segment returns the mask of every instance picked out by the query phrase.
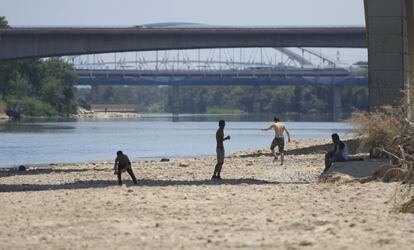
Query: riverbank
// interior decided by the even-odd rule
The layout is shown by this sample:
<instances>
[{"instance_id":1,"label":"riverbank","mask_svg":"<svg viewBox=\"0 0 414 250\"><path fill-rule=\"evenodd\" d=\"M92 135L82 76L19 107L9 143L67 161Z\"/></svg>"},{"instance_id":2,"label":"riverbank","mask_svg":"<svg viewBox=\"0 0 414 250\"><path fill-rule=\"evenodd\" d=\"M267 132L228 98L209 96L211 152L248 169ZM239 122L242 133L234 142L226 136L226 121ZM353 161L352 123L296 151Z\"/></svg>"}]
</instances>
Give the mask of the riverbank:
<instances>
[{"instance_id":1,"label":"riverbank","mask_svg":"<svg viewBox=\"0 0 414 250\"><path fill-rule=\"evenodd\" d=\"M318 177L323 168L323 150L330 145L325 140L305 140L287 144L287 154L285 167L273 162L266 149L239 152L226 157L222 173L223 181L210 181L215 161L215 156L171 160L167 162L153 161L133 161L133 169L140 182L136 187L124 173L124 186L118 187L112 169L113 162L103 162L57 165L51 170L19 172L0 172L0 198L2 202L0 233L0 249L57 249L61 248L86 249L133 249L137 248L152 249L201 249L250 249L255 248L266 249L411 249L414 242L414 215L394 213L392 198L398 184L393 183L371 182L364 184L350 180L345 182L327 183L318 183Z\"/></svg>"},{"instance_id":2,"label":"riverbank","mask_svg":"<svg viewBox=\"0 0 414 250\"><path fill-rule=\"evenodd\" d=\"M91 110L87 110L82 108L79 108L77 114L73 114L72 113L71 118L80 119L103 120L118 119L132 119L141 117L141 115L137 113L133 112L99 112Z\"/></svg>"},{"instance_id":3,"label":"riverbank","mask_svg":"<svg viewBox=\"0 0 414 250\"><path fill-rule=\"evenodd\" d=\"M0 112L0 122L4 121L8 121L10 118L11 117L7 116L7 114Z\"/></svg>"}]
</instances>

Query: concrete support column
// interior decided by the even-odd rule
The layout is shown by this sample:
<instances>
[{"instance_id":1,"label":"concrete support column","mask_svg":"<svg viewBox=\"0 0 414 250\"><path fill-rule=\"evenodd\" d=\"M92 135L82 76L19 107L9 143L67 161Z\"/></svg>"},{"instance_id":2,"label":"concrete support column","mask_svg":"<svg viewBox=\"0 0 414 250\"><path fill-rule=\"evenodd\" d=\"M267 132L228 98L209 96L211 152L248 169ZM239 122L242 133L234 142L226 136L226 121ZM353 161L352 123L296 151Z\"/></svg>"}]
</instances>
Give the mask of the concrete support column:
<instances>
[{"instance_id":1,"label":"concrete support column","mask_svg":"<svg viewBox=\"0 0 414 250\"><path fill-rule=\"evenodd\" d=\"M343 115L342 110L342 106L341 93L342 89L341 86L333 86L333 103L332 107L333 107L332 113L333 111L333 115L332 117L335 122L343 120L342 119Z\"/></svg>"},{"instance_id":2,"label":"concrete support column","mask_svg":"<svg viewBox=\"0 0 414 250\"><path fill-rule=\"evenodd\" d=\"M406 18L407 28L407 36L408 56L408 60L409 66L408 71L408 80L406 83L406 87L408 95L408 97L406 100L411 108L413 108L412 101L411 99L414 97L414 91L413 93L414 87L414 0L405 0L406 6L406 12L407 20ZM407 114L410 119L414 110L410 109Z\"/></svg>"},{"instance_id":3,"label":"concrete support column","mask_svg":"<svg viewBox=\"0 0 414 250\"><path fill-rule=\"evenodd\" d=\"M253 88L253 104L252 106L253 110L253 115L260 115L261 113L261 89L260 85L254 85Z\"/></svg>"},{"instance_id":4,"label":"concrete support column","mask_svg":"<svg viewBox=\"0 0 414 250\"><path fill-rule=\"evenodd\" d=\"M179 85L173 85L172 88L172 112L173 116L178 116L180 111L179 94Z\"/></svg>"},{"instance_id":5,"label":"concrete support column","mask_svg":"<svg viewBox=\"0 0 414 250\"><path fill-rule=\"evenodd\" d=\"M383 105L400 105L403 95L403 90L409 90L411 79L410 75L413 70L413 66L409 61L414 62L413 57L414 50L413 45L414 41L413 36L414 29L413 20L413 0L364 0L368 40L369 78L369 105L371 112Z\"/></svg>"},{"instance_id":6,"label":"concrete support column","mask_svg":"<svg viewBox=\"0 0 414 250\"><path fill-rule=\"evenodd\" d=\"M99 93L99 86L97 85L92 85L91 87L90 94L92 102L96 101Z\"/></svg>"}]
</instances>

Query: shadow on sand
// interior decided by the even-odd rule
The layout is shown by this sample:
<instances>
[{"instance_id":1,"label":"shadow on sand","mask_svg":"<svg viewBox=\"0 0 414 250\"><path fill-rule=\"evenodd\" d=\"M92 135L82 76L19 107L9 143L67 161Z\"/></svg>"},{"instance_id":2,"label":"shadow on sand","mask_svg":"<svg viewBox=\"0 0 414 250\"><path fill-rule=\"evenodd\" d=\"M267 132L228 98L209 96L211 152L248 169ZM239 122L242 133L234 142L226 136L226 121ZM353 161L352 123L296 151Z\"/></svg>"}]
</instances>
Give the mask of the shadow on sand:
<instances>
[{"instance_id":1,"label":"shadow on sand","mask_svg":"<svg viewBox=\"0 0 414 250\"><path fill-rule=\"evenodd\" d=\"M55 173L70 173L85 172L92 171L107 172L111 172L114 170L110 169L85 169L87 168L79 169L57 169L50 168L46 169L41 169L22 171L15 170L7 171L0 171L0 177L7 177L19 175L19 176L32 175L46 174Z\"/></svg>"},{"instance_id":2,"label":"shadow on sand","mask_svg":"<svg viewBox=\"0 0 414 250\"><path fill-rule=\"evenodd\" d=\"M138 187L156 187L179 186L202 186L225 185L268 185L291 184L309 184L309 182L280 182L260 180L250 178L246 179L234 179L212 180L160 180L138 179L138 185L135 185L129 180L123 182L129 187L137 186ZM73 183L57 184L11 184L0 185L0 192L11 192L34 191L57 190L83 189L94 188L104 188L112 186L118 186L117 180L90 180L88 181L78 181Z\"/></svg>"}]
</instances>

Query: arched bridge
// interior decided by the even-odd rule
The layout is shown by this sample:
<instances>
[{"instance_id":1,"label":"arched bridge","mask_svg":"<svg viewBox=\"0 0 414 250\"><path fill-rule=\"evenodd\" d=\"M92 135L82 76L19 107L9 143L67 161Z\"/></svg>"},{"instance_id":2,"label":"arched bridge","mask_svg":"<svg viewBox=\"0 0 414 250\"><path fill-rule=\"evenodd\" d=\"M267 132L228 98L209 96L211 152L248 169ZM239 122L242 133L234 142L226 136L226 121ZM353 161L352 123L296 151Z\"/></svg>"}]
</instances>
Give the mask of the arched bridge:
<instances>
[{"instance_id":1,"label":"arched bridge","mask_svg":"<svg viewBox=\"0 0 414 250\"><path fill-rule=\"evenodd\" d=\"M112 62L109 57L103 59L94 55L91 63L90 56L76 57L70 57L66 58L75 66L77 75L79 76L78 85L207 85L368 85L366 68L361 68L357 66L347 66L338 59L334 60L315 51L303 48L245 48L241 49L205 49L202 54L200 50L174 51L136 52L134 61L126 58L132 54L115 55ZM312 63L316 60L318 64Z\"/></svg>"}]
</instances>

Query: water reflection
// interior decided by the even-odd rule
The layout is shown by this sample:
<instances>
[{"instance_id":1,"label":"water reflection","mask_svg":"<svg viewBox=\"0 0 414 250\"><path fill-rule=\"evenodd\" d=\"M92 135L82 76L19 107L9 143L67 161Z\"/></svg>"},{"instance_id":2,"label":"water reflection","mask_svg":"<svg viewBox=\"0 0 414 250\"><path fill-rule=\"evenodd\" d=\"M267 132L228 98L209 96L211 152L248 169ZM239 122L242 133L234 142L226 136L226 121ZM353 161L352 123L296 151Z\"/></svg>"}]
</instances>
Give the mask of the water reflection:
<instances>
[{"instance_id":1,"label":"water reflection","mask_svg":"<svg viewBox=\"0 0 414 250\"><path fill-rule=\"evenodd\" d=\"M65 130L65 132L69 132L69 130L74 130L75 126L63 123L45 123L47 122L39 123L32 123L12 121L10 122L0 123L0 132L16 133L29 133L33 132L34 133L59 133L63 130Z\"/></svg>"}]
</instances>

